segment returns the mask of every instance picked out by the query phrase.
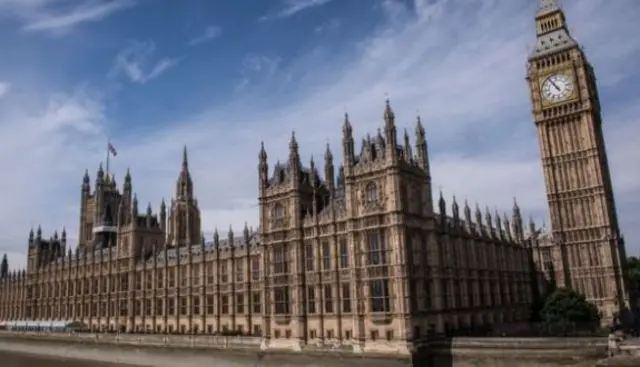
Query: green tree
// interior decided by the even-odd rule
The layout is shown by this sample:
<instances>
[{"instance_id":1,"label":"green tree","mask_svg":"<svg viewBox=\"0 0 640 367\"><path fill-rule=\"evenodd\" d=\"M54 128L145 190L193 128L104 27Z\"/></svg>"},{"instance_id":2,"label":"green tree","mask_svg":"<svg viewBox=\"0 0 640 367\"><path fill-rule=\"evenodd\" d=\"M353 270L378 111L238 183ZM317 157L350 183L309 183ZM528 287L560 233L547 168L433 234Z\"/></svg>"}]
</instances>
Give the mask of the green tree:
<instances>
[{"instance_id":1,"label":"green tree","mask_svg":"<svg viewBox=\"0 0 640 367\"><path fill-rule=\"evenodd\" d=\"M630 256L627 260L628 275L632 285L636 285L640 284L640 258L639 258L635 256Z\"/></svg>"},{"instance_id":2,"label":"green tree","mask_svg":"<svg viewBox=\"0 0 640 367\"><path fill-rule=\"evenodd\" d=\"M572 324L587 325L598 325L601 317L596 305L586 300L585 296L570 289L562 288L558 288L548 295L540 312L541 320L547 324L562 325Z\"/></svg>"}]
</instances>

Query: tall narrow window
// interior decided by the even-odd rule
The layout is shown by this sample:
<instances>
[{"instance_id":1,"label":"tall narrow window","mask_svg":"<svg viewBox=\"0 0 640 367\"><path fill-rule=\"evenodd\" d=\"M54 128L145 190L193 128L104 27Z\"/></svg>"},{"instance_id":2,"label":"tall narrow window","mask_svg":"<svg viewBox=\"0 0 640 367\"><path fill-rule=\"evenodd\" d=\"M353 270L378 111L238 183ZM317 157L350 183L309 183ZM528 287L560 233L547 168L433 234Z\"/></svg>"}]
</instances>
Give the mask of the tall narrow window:
<instances>
[{"instance_id":1,"label":"tall narrow window","mask_svg":"<svg viewBox=\"0 0 640 367\"><path fill-rule=\"evenodd\" d=\"M351 284L349 283L343 283L341 284L342 298L342 312L345 313L350 313L352 312L351 303Z\"/></svg>"},{"instance_id":2,"label":"tall narrow window","mask_svg":"<svg viewBox=\"0 0 640 367\"><path fill-rule=\"evenodd\" d=\"M288 259L286 246L284 244L280 244L273 247L273 258L274 274L288 274Z\"/></svg>"},{"instance_id":3,"label":"tall narrow window","mask_svg":"<svg viewBox=\"0 0 640 367\"><path fill-rule=\"evenodd\" d=\"M329 242L326 241L322 243L322 266L323 270L329 270L331 267L331 255Z\"/></svg>"},{"instance_id":4,"label":"tall narrow window","mask_svg":"<svg viewBox=\"0 0 640 367\"><path fill-rule=\"evenodd\" d=\"M388 279L374 279L369 282L370 302L371 312L391 312L391 306L389 292L389 283Z\"/></svg>"},{"instance_id":5,"label":"tall narrow window","mask_svg":"<svg viewBox=\"0 0 640 367\"><path fill-rule=\"evenodd\" d=\"M348 247L348 243L346 237L341 237L339 243L339 258L340 268L344 269L348 267L349 266L349 262L348 253L349 255Z\"/></svg>"},{"instance_id":6,"label":"tall narrow window","mask_svg":"<svg viewBox=\"0 0 640 367\"><path fill-rule=\"evenodd\" d=\"M275 288L274 289L275 310L275 314L289 314L289 290L288 286L280 286Z\"/></svg>"},{"instance_id":7,"label":"tall narrow window","mask_svg":"<svg viewBox=\"0 0 640 367\"><path fill-rule=\"evenodd\" d=\"M253 257L252 260L252 270L251 268L252 280L256 281L260 279L260 262L261 258L259 257Z\"/></svg>"},{"instance_id":8,"label":"tall narrow window","mask_svg":"<svg viewBox=\"0 0 640 367\"><path fill-rule=\"evenodd\" d=\"M307 289L307 312L310 314L315 314L316 312L316 303L315 290L314 286L308 286Z\"/></svg>"},{"instance_id":9,"label":"tall narrow window","mask_svg":"<svg viewBox=\"0 0 640 367\"><path fill-rule=\"evenodd\" d=\"M378 232L371 232L367 234L368 255L368 259L369 265L386 265L386 257L385 248L382 235Z\"/></svg>"},{"instance_id":10,"label":"tall narrow window","mask_svg":"<svg viewBox=\"0 0 640 367\"><path fill-rule=\"evenodd\" d=\"M306 260L305 265L306 271L314 271L314 264L315 260L314 253L314 247L311 243L307 243L305 246L305 256Z\"/></svg>"},{"instance_id":11,"label":"tall narrow window","mask_svg":"<svg viewBox=\"0 0 640 367\"><path fill-rule=\"evenodd\" d=\"M332 290L332 286L329 284L325 284L324 287L323 291L324 301L324 312L327 313L333 313L334 311L333 303Z\"/></svg>"}]
</instances>

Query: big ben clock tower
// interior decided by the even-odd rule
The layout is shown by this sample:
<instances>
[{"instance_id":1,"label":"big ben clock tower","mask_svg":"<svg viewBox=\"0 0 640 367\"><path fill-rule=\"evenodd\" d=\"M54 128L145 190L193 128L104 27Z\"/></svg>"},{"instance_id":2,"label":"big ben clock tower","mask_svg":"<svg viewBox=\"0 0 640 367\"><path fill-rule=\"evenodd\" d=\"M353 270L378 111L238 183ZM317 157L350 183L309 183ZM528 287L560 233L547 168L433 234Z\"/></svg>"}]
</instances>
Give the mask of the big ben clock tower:
<instances>
[{"instance_id":1,"label":"big ben clock tower","mask_svg":"<svg viewBox=\"0 0 640 367\"><path fill-rule=\"evenodd\" d=\"M630 305L625 271L626 265L626 254L618 223L602 128L600 105L594 72L581 47L572 37L568 29L564 13L555 0L541 0L535 20L537 40L529 55L527 80L529 85L543 168L552 228L553 242L550 252L554 266L554 278L559 287L569 287L583 294L598 306L602 312L604 320L610 320Z\"/></svg>"}]
</instances>

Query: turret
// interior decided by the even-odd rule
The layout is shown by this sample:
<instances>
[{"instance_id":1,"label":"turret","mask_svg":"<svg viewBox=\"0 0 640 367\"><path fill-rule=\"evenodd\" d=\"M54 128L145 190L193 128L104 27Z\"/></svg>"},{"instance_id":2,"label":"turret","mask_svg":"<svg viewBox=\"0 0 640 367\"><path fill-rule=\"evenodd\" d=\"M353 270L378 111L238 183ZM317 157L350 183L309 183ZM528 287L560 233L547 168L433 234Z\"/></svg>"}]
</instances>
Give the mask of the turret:
<instances>
[{"instance_id":1,"label":"turret","mask_svg":"<svg viewBox=\"0 0 640 367\"><path fill-rule=\"evenodd\" d=\"M137 196L138 195L134 194L131 207L131 223L132 227L137 225L138 213L138 201Z\"/></svg>"},{"instance_id":2,"label":"turret","mask_svg":"<svg viewBox=\"0 0 640 367\"><path fill-rule=\"evenodd\" d=\"M325 185L333 195L335 188L335 175L334 170L333 155L330 146L327 142L326 148L324 160L325 160L324 165L324 171Z\"/></svg>"},{"instance_id":3,"label":"turret","mask_svg":"<svg viewBox=\"0 0 640 367\"><path fill-rule=\"evenodd\" d=\"M422 167L429 180L430 178L430 168L429 163L428 148L425 131L421 121L420 115L417 118L415 131L416 139L415 148L416 146L416 160L419 166Z\"/></svg>"},{"instance_id":4,"label":"turret","mask_svg":"<svg viewBox=\"0 0 640 367\"><path fill-rule=\"evenodd\" d=\"M188 166L188 162L187 149L186 144L183 149L182 168L178 179L176 185L176 198L179 200L191 200L193 197L193 183L190 174Z\"/></svg>"},{"instance_id":5,"label":"turret","mask_svg":"<svg viewBox=\"0 0 640 367\"><path fill-rule=\"evenodd\" d=\"M269 170L267 153L264 146L264 142L261 142L261 146L259 154L259 163L258 167L259 179L259 188L261 192L268 186L268 174Z\"/></svg>"},{"instance_id":6,"label":"turret","mask_svg":"<svg viewBox=\"0 0 640 367\"><path fill-rule=\"evenodd\" d=\"M245 245L248 245L249 242L250 232L247 221L246 223L245 221L243 232L243 241Z\"/></svg>"},{"instance_id":7,"label":"turret","mask_svg":"<svg viewBox=\"0 0 640 367\"><path fill-rule=\"evenodd\" d=\"M446 203L444 198L443 197L442 191L440 191L439 202L439 212L441 219L441 225L443 225L443 227L446 223Z\"/></svg>"},{"instance_id":8,"label":"turret","mask_svg":"<svg viewBox=\"0 0 640 367\"><path fill-rule=\"evenodd\" d=\"M152 224L152 217L153 219L151 203L149 201L146 211L145 220L146 222L146 226L147 228L151 228Z\"/></svg>"},{"instance_id":9,"label":"turret","mask_svg":"<svg viewBox=\"0 0 640 367\"><path fill-rule=\"evenodd\" d=\"M476 227L478 234L482 234L484 232L483 227L482 218L482 214L479 206L476 202L475 211L475 221Z\"/></svg>"},{"instance_id":10,"label":"turret","mask_svg":"<svg viewBox=\"0 0 640 367\"><path fill-rule=\"evenodd\" d=\"M404 130L404 159L407 163L411 163L413 160L413 155L408 132L406 128Z\"/></svg>"},{"instance_id":11,"label":"turret","mask_svg":"<svg viewBox=\"0 0 640 367\"><path fill-rule=\"evenodd\" d=\"M293 185L296 187L300 184L300 177L301 163L299 153L298 144L294 132L292 132L289 144L289 156L288 158L290 174L291 176Z\"/></svg>"},{"instance_id":12,"label":"turret","mask_svg":"<svg viewBox=\"0 0 640 367\"><path fill-rule=\"evenodd\" d=\"M215 249L219 249L219 244L220 246L219 240L219 236L217 228L214 231L213 240L213 244Z\"/></svg>"},{"instance_id":13,"label":"turret","mask_svg":"<svg viewBox=\"0 0 640 367\"><path fill-rule=\"evenodd\" d=\"M167 215L166 206L164 198L163 197L161 202L160 209L160 226L162 230L166 232L167 219Z\"/></svg>"},{"instance_id":14,"label":"turret","mask_svg":"<svg viewBox=\"0 0 640 367\"><path fill-rule=\"evenodd\" d=\"M455 195L453 196L452 209L452 214L455 226L457 227L458 226L460 217L459 216L459 207L457 203Z\"/></svg>"},{"instance_id":15,"label":"turret","mask_svg":"<svg viewBox=\"0 0 640 367\"><path fill-rule=\"evenodd\" d=\"M394 162L397 160L397 133L395 123L395 115L390 105L389 99L387 99L385 104L384 119L384 129L386 141L386 152L388 159Z\"/></svg>"},{"instance_id":16,"label":"turret","mask_svg":"<svg viewBox=\"0 0 640 367\"><path fill-rule=\"evenodd\" d=\"M5 253L2 258L2 260L0 263L0 279L8 277L9 271L9 267L7 254Z\"/></svg>"},{"instance_id":17,"label":"turret","mask_svg":"<svg viewBox=\"0 0 640 367\"><path fill-rule=\"evenodd\" d=\"M29 248L33 246L34 244L34 233L33 228L31 228L29 234L28 242Z\"/></svg>"},{"instance_id":18,"label":"turret","mask_svg":"<svg viewBox=\"0 0 640 367\"><path fill-rule=\"evenodd\" d=\"M468 230L471 231L472 225L471 210L468 204L468 202L465 198L464 209L464 216L466 224Z\"/></svg>"},{"instance_id":19,"label":"turret","mask_svg":"<svg viewBox=\"0 0 640 367\"><path fill-rule=\"evenodd\" d=\"M343 136L342 140L343 148L343 158L344 170L347 175L350 175L355 161L355 146L353 136L353 130L351 124L349 120L349 116L346 112L344 116L343 129Z\"/></svg>"},{"instance_id":20,"label":"turret","mask_svg":"<svg viewBox=\"0 0 640 367\"><path fill-rule=\"evenodd\" d=\"M524 241L523 224L520 209L515 198L514 199L512 213L512 221L513 233L516 241L522 243L523 239Z\"/></svg>"},{"instance_id":21,"label":"turret","mask_svg":"<svg viewBox=\"0 0 640 367\"><path fill-rule=\"evenodd\" d=\"M511 232L511 227L510 222L506 213L505 212L503 216L504 226L507 237L510 241L513 240Z\"/></svg>"},{"instance_id":22,"label":"turret","mask_svg":"<svg viewBox=\"0 0 640 367\"><path fill-rule=\"evenodd\" d=\"M131 175L130 170L131 169L127 168L123 185L123 196L128 197L126 198L131 199L132 191L132 179Z\"/></svg>"}]
</instances>

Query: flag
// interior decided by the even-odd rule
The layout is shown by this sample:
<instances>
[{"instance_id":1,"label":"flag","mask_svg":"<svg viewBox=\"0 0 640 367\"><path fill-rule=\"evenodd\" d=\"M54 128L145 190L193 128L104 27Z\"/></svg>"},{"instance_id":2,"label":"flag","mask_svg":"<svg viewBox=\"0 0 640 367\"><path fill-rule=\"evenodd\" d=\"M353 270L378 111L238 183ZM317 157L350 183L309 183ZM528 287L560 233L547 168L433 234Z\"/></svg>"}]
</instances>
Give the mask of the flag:
<instances>
[{"instance_id":1,"label":"flag","mask_svg":"<svg viewBox=\"0 0 640 367\"><path fill-rule=\"evenodd\" d=\"M109 151L114 157L117 156L117 152L113 145L110 143L108 143L108 149Z\"/></svg>"}]
</instances>

